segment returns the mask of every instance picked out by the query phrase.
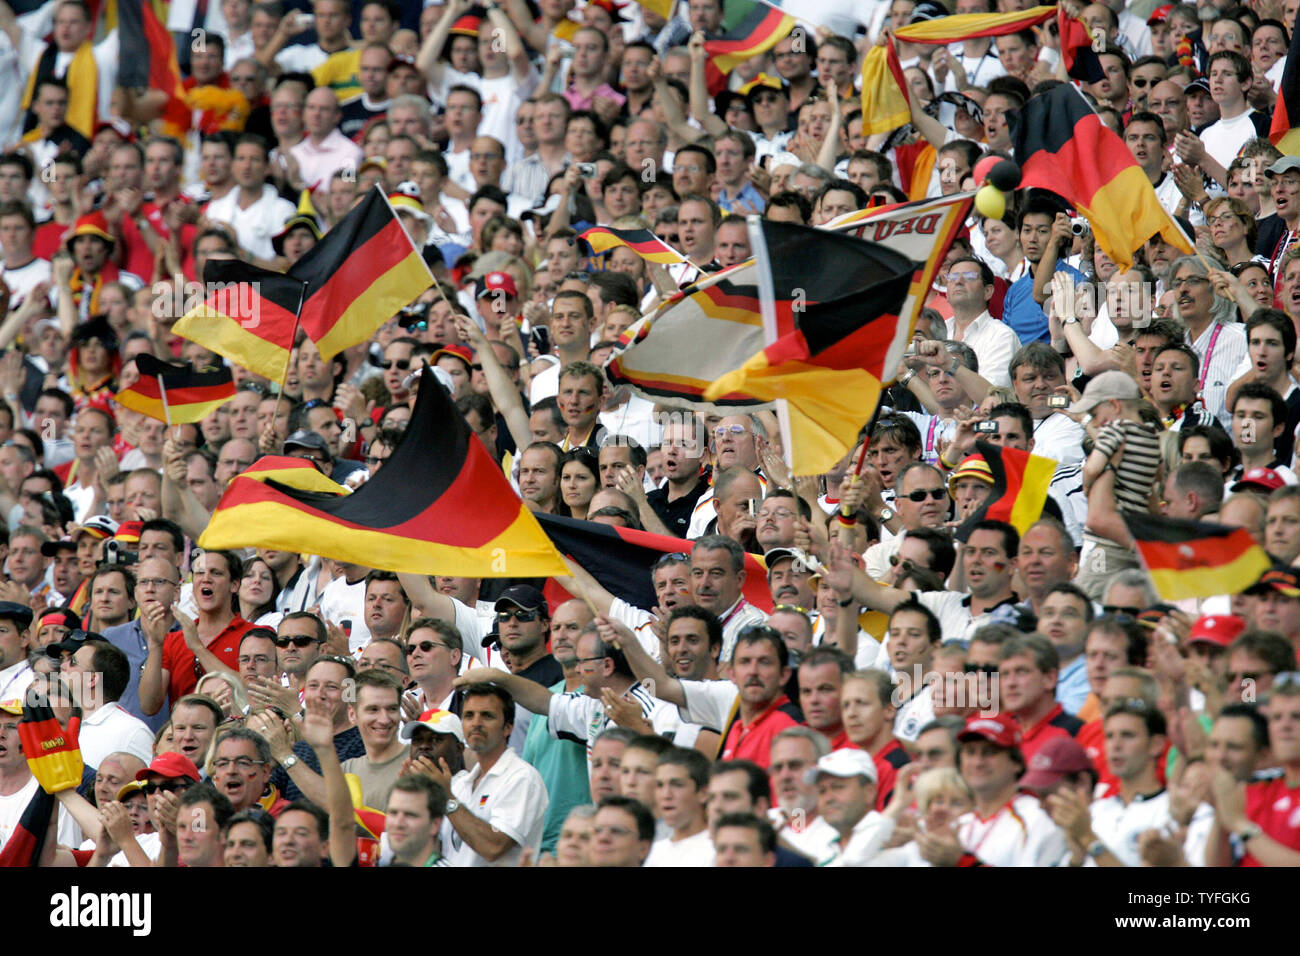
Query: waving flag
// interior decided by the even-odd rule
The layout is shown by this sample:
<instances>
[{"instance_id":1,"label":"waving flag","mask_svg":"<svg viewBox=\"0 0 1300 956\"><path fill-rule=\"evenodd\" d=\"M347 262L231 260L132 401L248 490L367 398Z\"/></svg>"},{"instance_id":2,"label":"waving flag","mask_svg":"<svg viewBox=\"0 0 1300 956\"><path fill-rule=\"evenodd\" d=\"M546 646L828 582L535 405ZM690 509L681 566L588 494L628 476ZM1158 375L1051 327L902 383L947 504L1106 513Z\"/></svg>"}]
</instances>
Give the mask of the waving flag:
<instances>
[{"instance_id":1,"label":"waving flag","mask_svg":"<svg viewBox=\"0 0 1300 956\"><path fill-rule=\"evenodd\" d=\"M455 407L427 365L421 376L415 413L402 441L376 475L350 495L336 495L293 488L289 482L240 475L231 481L198 544L213 549L260 547L310 553L385 570L477 577L535 577L568 574L562 559Z\"/></svg>"},{"instance_id":2,"label":"waving flag","mask_svg":"<svg viewBox=\"0 0 1300 956\"><path fill-rule=\"evenodd\" d=\"M1271 560L1246 529L1126 511L1120 514L1135 542L1137 552L1160 596L1167 601L1239 593L1254 584L1272 565Z\"/></svg>"},{"instance_id":3,"label":"waving flag","mask_svg":"<svg viewBox=\"0 0 1300 956\"><path fill-rule=\"evenodd\" d=\"M1277 99L1274 106L1269 134L1269 140L1286 155L1300 155L1300 131L1295 128L1300 119L1300 51L1300 37L1296 34L1300 26L1300 13L1298 13L1296 23L1292 25L1289 47Z\"/></svg>"},{"instance_id":4,"label":"waving flag","mask_svg":"<svg viewBox=\"0 0 1300 956\"><path fill-rule=\"evenodd\" d=\"M580 235L597 256L620 246L628 248L647 261L667 265L687 262L686 258L647 229L623 230L597 226L587 230Z\"/></svg>"},{"instance_id":5,"label":"waving flag","mask_svg":"<svg viewBox=\"0 0 1300 956\"><path fill-rule=\"evenodd\" d=\"M722 35L706 39L705 49L709 56L705 71L707 87L712 96L726 89L728 74L739 64L768 51L794 30L798 23L794 18L763 0L730 0L725 7L726 22L731 25Z\"/></svg>"},{"instance_id":6,"label":"waving flag","mask_svg":"<svg viewBox=\"0 0 1300 956\"><path fill-rule=\"evenodd\" d=\"M946 45L970 38L1003 36L1021 32L1046 21L1057 15L1057 7L1052 5L1005 13L983 13L948 15L907 25L892 32L897 41L936 45Z\"/></svg>"},{"instance_id":7,"label":"waving flag","mask_svg":"<svg viewBox=\"0 0 1300 956\"><path fill-rule=\"evenodd\" d=\"M1014 152L1022 168L1021 188L1040 187L1062 196L1088 219L1099 246L1124 270L1132 266L1134 252L1156 234L1189 255L1194 253L1193 247L1156 198L1153 186L1119 136L1104 125L1077 89L1066 83L1033 97L1011 116L1011 136Z\"/></svg>"},{"instance_id":8,"label":"waving flag","mask_svg":"<svg viewBox=\"0 0 1300 956\"><path fill-rule=\"evenodd\" d=\"M190 363L176 364L165 362L148 353L142 353L135 358L140 377L134 385L117 393L114 398L119 405L171 425L199 422L210 412L235 396L235 389L231 371L228 367L195 372Z\"/></svg>"},{"instance_id":9,"label":"waving flag","mask_svg":"<svg viewBox=\"0 0 1300 956\"><path fill-rule=\"evenodd\" d=\"M1056 461L1017 449L976 441L977 450L988 466L995 482L984 504L957 529L954 536L958 541L965 542L976 523L985 520L998 520L1013 525L1022 536L1042 515L1043 509L1057 465Z\"/></svg>"}]
</instances>

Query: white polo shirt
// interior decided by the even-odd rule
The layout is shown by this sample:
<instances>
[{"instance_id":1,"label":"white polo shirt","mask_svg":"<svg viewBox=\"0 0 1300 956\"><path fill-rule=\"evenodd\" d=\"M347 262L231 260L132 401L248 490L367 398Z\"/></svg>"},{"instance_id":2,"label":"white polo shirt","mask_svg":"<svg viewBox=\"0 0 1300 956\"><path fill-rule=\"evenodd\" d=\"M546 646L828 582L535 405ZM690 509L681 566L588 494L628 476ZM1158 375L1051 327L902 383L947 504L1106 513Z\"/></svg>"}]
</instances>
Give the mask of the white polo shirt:
<instances>
[{"instance_id":1,"label":"white polo shirt","mask_svg":"<svg viewBox=\"0 0 1300 956\"><path fill-rule=\"evenodd\" d=\"M1085 433L1084 427L1064 414L1056 412L1034 422L1032 436L1035 444L1033 454L1054 460L1061 464L1079 464L1083 462L1082 443Z\"/></svg>"},{"instance_id":2,"label":"white polo shirt","mask_svg":"<svg viewBox=\"0 0 1300 956\"><path fill-rule=\"evenodd\" d=\"M613 724L606 711L602 701L578 691L552 695L547 723L552 738L573 740L585 744L589 771L592 749L596 738ZM673 707L651 696L640 684L633 683L622 697L633 701L640 707L642 717L652 725L656 734L662 734L667 730L673 730L676 723Z\"/></svg>"},{"instance_id":3,"label":"white polo shirt","mask_svg":"<svg viewBox=\"0 0 1300 956\"><path fill-rule=\"evenodd\" d=\"M34 673L26 658L0 671L0 701L25 700L27 690L34 679Z\"/></svg>"},{"instance_id":4,"label":"white polo shirt","mask_svg":"<svg viewBox=\"0 0 1300 956\"><path fill-rule=\"evenodd\" d=\"M283 228L285 223L296 211L294 204L280 197L272 186L264 184L260 198L246 209L239 207L238 200L241 188L232 189L227 195L208 204L205 214L208 219L229 223L234 229L240 245L250 255L265 260L273 259L276 255L270 240Z\"/></svg>"},{"instance_id":5,"label":"white polo shirt","mask_svg":"<svg viewBox=\"0 0 1300 956\"><path fill-rule=\"evenodd\" d=\"M144 722L122 709L116 701L110 701L82 719L79 740L83 759L86 765L97 769L102 760L112 753L121 751L138 757L147 764L153 757L154 734Z\"/></svg>"},{"instance_id":6,"label":"white polo shirt","mask_svg":"<svg viewBox=\"0 0 1300 956\"><path fill-rule=\"evenodd\" d=\"M508 747L489 771L481 776L481 765L457 774L451 784L452 796L468 811L485 820L514 841L515 846L494 861L487 860L474 851L446 819L443 826L443 850L451 865L471 867L514 867L519 865L524 847L530 847L535 854L540 846L549 799L545 785L539 773Z\"/></svg>"},{"instance_id":7,"label":"white polo shirt","mask_svg":"<svg viewBox=\"0 0 1300 956\"><path fill-rule=\"evenodd\" d=\"M644 864L645 867L710 867L714 865L715 850L708 827L698 833L678 841L673 841L671 837L655 840Z\"/></svg>"},{"instance_id":8,"label":"white polo shirt","mask_svg":"<svg viewBox=\"0 0 1300 956\"><path fill-rule=\"evenodd\" d=\"M830 858L835 851L838 832L820 816L815 816L811 821L795 817L778 807L773 807L768 812L769 822L777 829L779 838L814 863Z\"/></svg>"},{"instance_id":9,"label":"white polo shirt","mask_svg":"<svg viewBox=\"0 0 1300 956\"><path fill-rule=\"evenodd\" d=\"M719 616L723 624L723 645L719 659L722 663L731 661L734 649L739 635L748 626L767 623L767 615L749 602L742 596L739 600Z\"/></svg>"},{"instance_id":10,"label":"white polo shirt","mask_svg":"<svg viewBox=\"0 0 1300 956\"><path fill-rule=\"evenodd\" d=\"M1135 867L1142 865L1137 845L1140 835L1148 830L1160 830L1168 835L1174 826L1169 808L1169 793L1163 789L1147 797L1138 796L1125 806L1119 795L1097 799L1091 805L1091 824L1093 832L1112 854L1126 866Z\"/></svg>"},{"instance_id":11,"label":"white polo shirt","mask_svg":"<svg viewBox=\"0 0 1300 956\"><path fill-rule=\"evenodd\" d=\"M1042 808L1038 798L1025 794L1018 794L986 821L973 812L964 813L957 821L959 839L964 849L987 865L1002 867L1044 867L1058 865L1067 851L1066 836Z\"/></svg>"},{"instance_id":12,"label":"white polo shirt","mask_svg":"<svg viewBox=\"0 0 1300 956\"><path fill-rule=\"evenodd\" d=\"M878 853L893 833L895 826L894 819L872 809L856 824L847 843L843 844L840 834L836 831L831 850L831 856L817 861L817 866L834 867L860 867L869 865L869 861Z\"/></svg>"},{"instance_id":13,"label":"white polo shirt","mask_svg":"<svg viewBox=\"0 0 1300 956\"><path fill-rule=\"evenodd\" d=\"M979 363L979 374L995 386L1009 387L1011 383L1008 368L1013 356L1020 346L1018 337L1008 324L996 319L986 310L974 319L965 330L961 341L974 351ZM955 317L950 317L945 321L949 339L954 337L956 322Z\"/></svg>"}]
</instances>

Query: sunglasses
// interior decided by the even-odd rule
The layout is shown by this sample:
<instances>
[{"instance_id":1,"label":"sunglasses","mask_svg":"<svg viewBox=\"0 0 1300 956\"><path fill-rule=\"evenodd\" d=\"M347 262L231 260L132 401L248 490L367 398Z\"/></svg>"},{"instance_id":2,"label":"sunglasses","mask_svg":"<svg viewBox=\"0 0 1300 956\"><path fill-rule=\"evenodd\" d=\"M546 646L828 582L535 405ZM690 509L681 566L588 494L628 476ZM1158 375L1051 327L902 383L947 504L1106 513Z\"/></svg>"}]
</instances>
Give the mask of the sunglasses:
<instances>
[{"instance_id":1,"label":"sunglasses","mask_svg":"<svg viewBox=\"0 0 1300 956\"><path fill-rule=\"evenodd\" d=\"M928 496L931 500L938 501L945 499L948 495L947 490L943 488L934 488L926 490L924 489L919 489L905 495L898 496L918 503L923 502Z\"/></svg>"},{"instance_id":2,"label":"sunglasses","mask_svg":"<svg viewBox=\"0 0 1300 956\"><path fill-rule=\"evenodd\" d=\"M450 645L440 642L426 640L413 644L407 645L405 649L407 655L409 656L418 650L424 653L429 653L436 647L445 647L450 649Z\"/></svg>"},{"instance_id":3,"label":"sunglasses","mask_svg":"<svg viewBox=\"0 0 1300 956\"><path fill-rule=\"evenodd\" d=\"M399 370L405 371L411 368L412 363L410 359L403 359L401 360L381 360L378 364L381 369L389 370L395 367Z\"/></svg>"},{"instance_id":4,"label":"sunglasses","mask_svg":"<svg viewBox=\"0 0 1300 956\"><path fill-rule=\"evenodd\" d=\"M781 604L773 606L773 613L780 612L794 612L803 615L807 615L811 612L804 608L795 605Z\"/></svg>"},{"instance_id":5,"label":"sunglasses","mask_svg":"<svg viewBox=\"0 0 1300 956\"><path fill-rule=\"evenodd\" d=\"M287 648L291 643L295 648L303 649L312 645L321 643L317 638L306 636L288 636L282 637L278 636L273 639L274 645L278 648Z\"/></svg>"},{"instance_id":6,"label":"sunglasses","mask_svg":"<svg viewBox=\"0 0 1300 956\"><path fill-rule=\"evenodd\" d=\"M529 622L537 620L540 613L536 610L529 610L518 608L513 610L502 610L497 612L497 621L503 623L513 619L519 622Z\"/></svg>"},{"instance_id":7,"label":"sunglasses","mask_svg":"<svg viewBox=\"0 0 1300 956\"><path fill-rule=\"evenodd\" d=\"M157 792L183 792L193 785L193 781L185 780L183 781L165 781L161 782L151 781L143 785L142 790L146 795L152 795Z\"/></svg>"},{"instance_id":8,"label":"sunglasses","mask_svg":"<svg viewBox=\"0 0 1300 956\"><path fill-rule=\"evenodd\" d=\"M1123 615L1132 618L1137 618L1142 611L1142 609L1136 607L1128 606L1104 605L1102 610L1106 614Z\"/></svg>"}]
</instances>

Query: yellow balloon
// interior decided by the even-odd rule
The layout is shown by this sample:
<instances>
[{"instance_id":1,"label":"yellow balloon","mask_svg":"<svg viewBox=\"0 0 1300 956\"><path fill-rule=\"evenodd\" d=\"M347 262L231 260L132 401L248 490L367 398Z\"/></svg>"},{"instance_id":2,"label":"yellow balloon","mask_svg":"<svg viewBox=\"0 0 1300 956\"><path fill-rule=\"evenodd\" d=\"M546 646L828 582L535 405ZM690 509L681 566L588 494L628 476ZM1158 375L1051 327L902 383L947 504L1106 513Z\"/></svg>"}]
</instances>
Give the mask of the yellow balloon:
<instances>
[{"instance_id":1,"label":"yellow balloon","mask_svg":"<svg viewBox=\"0 0 1300 956\"><path fill-rule=\"evenodd\" d=\"M977 191L974 203L977 210L980 214L988 218L999 219L1003 216L1006 208L1006 198L1004 193L992 185L985 185Z\"/></svg>"}]
</instances>

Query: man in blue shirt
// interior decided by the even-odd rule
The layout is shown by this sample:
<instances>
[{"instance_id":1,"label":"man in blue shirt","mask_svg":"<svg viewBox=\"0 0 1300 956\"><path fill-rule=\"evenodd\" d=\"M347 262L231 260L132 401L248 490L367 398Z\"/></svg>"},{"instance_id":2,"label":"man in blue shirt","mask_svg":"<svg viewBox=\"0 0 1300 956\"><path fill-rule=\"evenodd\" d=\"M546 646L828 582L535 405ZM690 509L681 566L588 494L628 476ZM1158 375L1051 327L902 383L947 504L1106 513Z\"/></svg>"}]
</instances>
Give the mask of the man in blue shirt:
<instances>
[{"instance_id":1,"label":"man in blue shirt","mask_svg":"<svg viewBox=\"0 0 1300 956\"><path fill-rule=\"evenodd\" d=\"M1073 239L1069 217L1061 211L1059 203L1037 195L1028 202L1019 217L1019 242L1028 264L1024 275L1011 285L1006 294L1003 306L1003 321L1015 331L1022 345L1037 341L1050 341L1048 319L1043 306L1050 292L1050 283L1044 283L1039 291L1035 289L1035 279L1044 260L1049 276L1055 271L1065 270L1078 282L1086 282L1086 277L1078 270L1059 260L1061 253Z\"/></svg>"}]
</instances>

